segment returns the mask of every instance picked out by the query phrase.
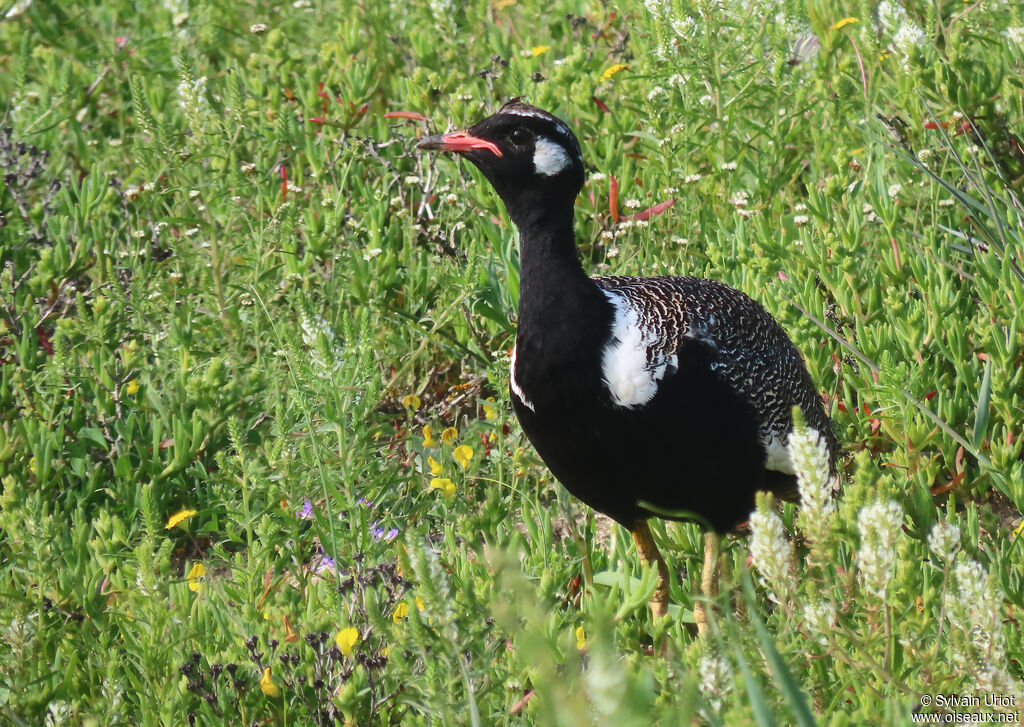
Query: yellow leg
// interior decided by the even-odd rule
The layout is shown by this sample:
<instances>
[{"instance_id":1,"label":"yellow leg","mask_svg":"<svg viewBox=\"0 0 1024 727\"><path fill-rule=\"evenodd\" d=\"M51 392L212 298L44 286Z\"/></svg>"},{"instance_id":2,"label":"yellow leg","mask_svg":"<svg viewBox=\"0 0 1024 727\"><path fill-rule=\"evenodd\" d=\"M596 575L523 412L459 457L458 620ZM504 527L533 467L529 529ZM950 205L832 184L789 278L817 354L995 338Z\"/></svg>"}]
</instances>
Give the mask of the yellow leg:
<instances>
[{"instance_id":1,"label":"yellow leg","mask_svg":"<svg viewBox=\"0 0 1024 727\"><path fill-rule=\"evenodd\" d=\"M711 603L718 594L718 569L720 536L713 532L705 533L703 573L702 578L702 599L695 600L694 611L694 618L700 635L704 634L709 626L708 613Z\"/></svg>"},{"instance_id":2,"label":"yellow leg","mask_svg":"<svg viewBox=\"0 0 1024 727\"><path fill-rule=\"evenodd\" d=\"M667 566L654 541L649 527L646 521L639 521L631 531L638 550L642 558L649 563L657 566L659 578L655 591L649 603L653 617L656 619L666 615L669 598L669 575Z\"/></svg>"}]
</instances>

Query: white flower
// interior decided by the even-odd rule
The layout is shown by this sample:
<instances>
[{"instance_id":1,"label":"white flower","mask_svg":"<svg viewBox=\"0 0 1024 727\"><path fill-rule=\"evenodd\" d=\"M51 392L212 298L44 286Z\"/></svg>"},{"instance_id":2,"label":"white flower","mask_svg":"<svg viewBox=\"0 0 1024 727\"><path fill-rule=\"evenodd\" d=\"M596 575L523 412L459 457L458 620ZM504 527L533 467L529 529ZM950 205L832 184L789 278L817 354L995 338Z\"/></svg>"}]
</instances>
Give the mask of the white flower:
<instances>
[{"instance_id":1,"label":"white flower","mask_svg":"<svg viewBox=\"0 0 1024 727\"><path fill-rule=\"evenodd\" d=\"M194 79L187 76L182 79L177 88L179 100L179 105L185 112L187 116L199 115L205 112L209 106L206 96L206 84L207 80L206 76Z\"/></svg>"},{"instance_id":2,"label":"white flower","mask_svg":"<svg viewBox=\"0 0 1024 727\"><path fill-rule=\"evenodd\" d=\"M899 183L895 183L888 186L887 192L890 197L897 197L903 189L903 185Z\"/></svg>"},{"instance_id":3,"label":"white flower","mask_svg":"<svg viewBox=\"0 0 1024 727\"><path fill-rule=\"evenodd\" d=\"M319 315L310 316L303 312L300 324L302 339L309 352L309 359L318 376L325 379L341 366L342 351L334 333L327 321ZM327 361L327 356L333 361Z\"/></svg>"},{"instance_id":4,"label":"white flower","mask_svg":"<svg viewBox=\"0 0 1024 727\"><path fill-rule=\"evenodd\" d=\"M607 175L601 172L597 172L590 176L590 180L594 182L601 181L607 179Z\"/></svg>"},{"instance_id":5,"label":"white flower","mask_svg":"<svg viewBox=\"0 0 1024 727\"><path fill-rule=\"evenodd\" d=\"M803 203L797 203L793 208L794 212L801 213L807 211L807 205Z\"/></svg>"},{"instance_id":6,"label":"white flower","mask_svg":"<svg viewBox=\"0 0 1024 727\"><path fill-rule=\"evenodd\" d=\"M1024 48L1024 27L1014 27L1006 30L1005 33L1009 40L1018 46Z\"/></svg>"},{"instance_id":7,"label":"white flower","mask_svg":"<svg viewBox=\"0 0 1024 727\"><path fill-rule=\"evenodd\" d=\"M688 174L684 179L683 182L687 184L692 184L700 181L701 177L699 173Z\"/></svg>"},{"instance_id":8,"label":"white flower","mask_svg":"<svg viewBox=\"0 0 1024 727\"><path fill-rule=\"evenodd\" d=\"M860 578L865 588L884 601L895 561L894 548L903 520L903 509L893 500L878 500L862 508L858 515L858 528L860 536L860 549L858 553L858 565Z\"/></svg>"},{"instance_id":9,"label":"white flower","mask_svg":"<svg viewBox=\"0 0 1024 727\"><path fill-rule=\"evenodd\" d=\"M895 3L888 0L882 0L877 7L877 15L879 23L884 27L891 31L903 25L907 17L906 11L902 5L897 2Z\"/></svg>"},{"instance_id":10,"label":"white flower","mask_svg":"<svg viewBox=\"0 0 1024 727\"><path fill-rule=\"evenodd\" d=\"M738 164L735 160L730 162L726 162L721 165L721 169L726 171L730 171L738 169Z\"/></svg>"},{"instance_id":11,"label":"white flower","mask_svg":"<svg viewBox=\"0 0 1024 727\"><path fill-rule=\"evenodd\" d=\"M806 226L809 222L809 217L805 215L796 215L793 220L795 226L800 227Z\"/></svg>"},{"instance_id":12,"label":"white flower","mask_svg":"<svg viewBox=\"0 0 1024 727\"><path fill-rule=\"evenodd\" d=\"M263 23L255 23L249 27L249 32L253 34L262 34L268 30L268 25Z\"/></svg>"},{"instance_id":13,"label":"white flower","mask_svg":"<svg viewBox=\"0 0 1024 727\"><path fill-rule=\"evenodd\" d=\"M758 570L761 581L767 587L769 596L772 601L781 604L786 600L786 595L792 586L791 569L791 562L793 555L793 546L784 536L783 523L775 512L753 511L750 516L749 525L751 533L749 547L753 562Z\"/></svg>"},{"instance_id":14,"label":"white flower","mask_svg":"<svg viewBox=\"0 0 1024 727\"><path fill-rule=\"evenodd\" d=\"M951 198L945 198L938 201L938 207L951 207L955 205L955 200Z\"/></svg>"},{"instance_id":15,"label":"white flower","mask_svg":"<svg viewBox=\"0 0 1024 727\"><path fill-rule=\"evenodd\" d=\"M721 657L710 655L704 655L699 664L700 681L699 686L701 692L715 710L720 710L722 703L722 699L733 687L732 671L728 662Z\"/></svg>"},{"instance_id":16,"label":"white flower","mask_svg":"<svg viewBox=\"0 0 1024 727\"><path fill-rule=\"evenodd\" d=\"M648 101L653 101L660 96L665 93L664 87L659 86L655 86L648 93L647 97Z\"/></svg>"},{"instance_id":17,"label":"white flower","mask_svg":"<svg viewBox=\"0 0 1024 727\"><path fill-rule=\"evenodd\" d=\"M909 67L908 58L917 50L924 46L926 38L924 31L919 27L911 23L904 23L894 36L893 43L898 52L903 56L902 63L904 67Z\"/></svg>"},{"instance_id":18,"label":"white flower","mask_svg":"<svg viewBox=\"0 0 1024 727\"><path fill-rule=\"evenodd\" d=\"M44 723L45 727L59 727L63 725L70 724L73 711L70 703L63 700L56 700L48 704L46 717Z\"/></svg>"},{"instance_id":19,"label":"white flower","mask_svg":"<svg viewBox=\"0 0 1024 727\"><path fill-rule=\"evenodd\" d=\"M706 106L711 106L714 102L714 97L710 95L706 94L697 99L699 104Z\"/></svg>"},{"instance_id":20,"label":"white flower","mask_svg":"<svg viewBox=\"0 0 1024 727\"><path fill-rule=\"evenodd\" d=\"M796 473L801 506L798 518L799 525L812 545L821 543L828 532L831 519L837 510L831 498L831 463L825 439L815 430L806 426L793 428L788 441L788 448Z\"/></svg>"},{"instance_id":21,"label":"white flower","mask_svg":"<svg viewBox=\"0 0 1024 727\"><path fill-rule=\"evenodd\" d=\"M834 604L828 601L809 602L804 608L803 617L809 631L816 635L818 642L823 646L828 644L828 635L836 624L836 610Z\"/></svg>"},{"instance_id":22,"label":"white flower","mask_svg":"<svg viewBox=\"0 0 1024 727\"><path fill-rule=\"evenodd\" d=\"M680 17L675 17L670 21L670 25L674 33L682 40L688 40L692 38L697 28L696 20L687 15Z\"/></svg>"},{"instance_id":23,"label":"white flower","mask_svg":"<svg viewBox=\"0 0 1024 727\"><path fill-rule=\"evenodd\" d=\"M960 531L958 527L944 520L939 520L934 525L927 539L928 547L933 553L946 561L952 561L960 547Z\"/></svg>"},{"instance_id":24,"label":"white flower","mask_svg":"<svg viewBox=\"0 0 1024 727\"><path fill-rule=\"evenodd\" d=\"M624 206L628 209L638 209L641 207L641 203L639 200L630 198L625 201Z\"/></svg>"},{"instance_id":25,"label":"white flower","mask_svg":"<svg viewBox=\"0 0 1024 727\"><path fill-rule=\"evenodd\" d=\"M746 207L749 200L749 196L747 192L741 190L736 192L728 198L728 202L735 207Z\"/></svg>"},{"instance_id":26,"label":"white flower","mask_svg":"<svg viewBox=\"0 0 1024 727\"><path fill-rule=\"evenodd\" d=\"M658 17L664 14L670 13L671 9L670 0L644 0L645 9L653 16Z\"/></svg>"}]
</instances>

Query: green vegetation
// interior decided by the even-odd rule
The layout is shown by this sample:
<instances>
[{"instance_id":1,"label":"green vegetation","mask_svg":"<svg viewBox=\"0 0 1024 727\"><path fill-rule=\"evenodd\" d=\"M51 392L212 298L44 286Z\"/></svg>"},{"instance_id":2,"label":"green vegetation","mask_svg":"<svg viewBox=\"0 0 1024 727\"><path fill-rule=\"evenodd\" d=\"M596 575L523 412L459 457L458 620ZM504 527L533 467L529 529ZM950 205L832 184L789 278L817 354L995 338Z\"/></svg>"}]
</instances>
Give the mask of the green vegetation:
<instances>
[{"instance_id":1,"label":"green vegetation","mask_svg":"<svg viewBox=\"0 0 1024 727\"><path fill-rule=\"evenodd\" d=\"M391 725L906 725L926 694L1015 696L1021 711L1024 587L1020 509L1024 508L1024 207L1024 10L1015 2L796 2L536 0L226 3L181 0L89 3L0 2L0 278L0 722L13 725L312 724ZM813 519L791 504L761 503L752 534L727 539L715 635L701 642L688 620L699 585L701 534L697 526L655 524L655 535L675 568L672 619L653 624L645 602L655 586L624 530L595 517L557 487L521 435L507 402L507 357L513 341L519 253L499 199L468 164L411 151L422 133L468 124L517 94L571 121L592 169L576 211L581 254L591 272L706 274L761 300L789 331L826 396L846 453L835 512L819 497ZM814 436L806 432L805 482L816 488ZM673 198L676 204L645 220L629 217Z\"/></svg>"}]
</instances>

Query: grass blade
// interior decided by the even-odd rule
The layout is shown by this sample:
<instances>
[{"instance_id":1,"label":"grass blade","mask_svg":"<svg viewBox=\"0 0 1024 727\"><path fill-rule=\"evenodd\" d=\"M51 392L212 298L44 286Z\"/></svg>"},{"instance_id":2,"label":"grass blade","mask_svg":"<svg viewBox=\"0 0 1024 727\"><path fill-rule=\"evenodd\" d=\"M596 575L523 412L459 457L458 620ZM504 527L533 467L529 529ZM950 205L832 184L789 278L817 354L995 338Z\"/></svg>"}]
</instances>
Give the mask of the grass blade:
<instances>
[{"instance_id":1,"label":"grass blade","mask_svg":"<svg viewBox=\"0 0 1024 727\"><path fill-rule=\"evenodd\" d=\"M806 700L802 687L798 684L776 648L772 637L758 615L758 608L749 572L745 572L743 579L744 594L748 605L750 620L755 629L763 651L778 685L790 706L796 719L796 724L802 727L816 727L817 723Z\"/></svg>"}]
</instances>

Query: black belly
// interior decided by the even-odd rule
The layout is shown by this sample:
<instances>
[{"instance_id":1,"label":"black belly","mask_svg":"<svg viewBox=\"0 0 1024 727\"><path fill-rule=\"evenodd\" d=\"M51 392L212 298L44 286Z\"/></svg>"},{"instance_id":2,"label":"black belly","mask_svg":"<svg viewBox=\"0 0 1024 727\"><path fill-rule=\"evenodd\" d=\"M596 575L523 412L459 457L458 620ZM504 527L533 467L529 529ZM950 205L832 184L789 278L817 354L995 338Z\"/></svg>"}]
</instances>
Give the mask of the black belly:
<instances>
[{"instance_id":1,"label":"black belly","mask_svg":"<svg viewBox=\"0 0 1024 727\"><path fill-rule=\"evenodd\" d=\"M755 493L760 490L779 491L792 488L794 478L765 470L766 455L760 436L760 422L753 407L738 396L700 361L682 368L667 381L662 382L655 397L645 405L632 409L613 406L607 389L588 377L546 379L546 386L526 387L526 393L537 410L528 409L513 393L513 405L525 433L549 469L572 495L627 527L652 515L674 519L697 519L718 532L727 532L747 520L754 507Z\"/></svg>"}]
</instances>

